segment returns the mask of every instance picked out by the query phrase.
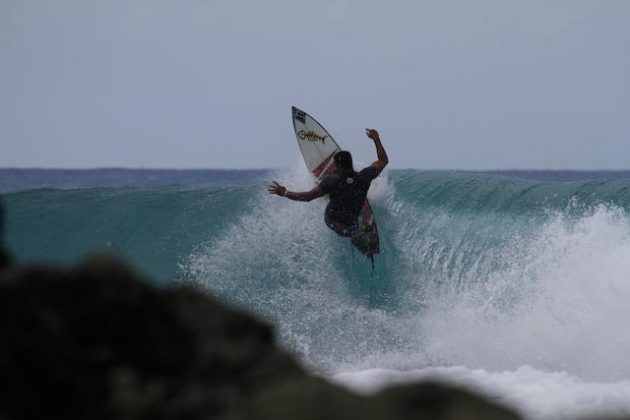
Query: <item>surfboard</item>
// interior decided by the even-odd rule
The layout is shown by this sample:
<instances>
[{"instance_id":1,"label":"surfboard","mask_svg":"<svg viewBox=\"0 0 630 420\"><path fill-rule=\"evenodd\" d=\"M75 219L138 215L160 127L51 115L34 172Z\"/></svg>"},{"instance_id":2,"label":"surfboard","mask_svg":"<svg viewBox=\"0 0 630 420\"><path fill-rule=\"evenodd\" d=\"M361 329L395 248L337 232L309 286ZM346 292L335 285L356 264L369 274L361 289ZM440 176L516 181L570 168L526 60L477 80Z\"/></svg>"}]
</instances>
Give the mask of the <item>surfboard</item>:
<instances>
[{"instance_id":1,"label":"surfboard","mask_svg":"<svg viewBox=\"0 0 630 420\"><path fill-rule=\"evenodd\" d=\"M324 177L333 173L334 167L334 155L341 149L330 134L310 115L296 107L292 107L292 117L294 129L298 144L308 170L314 177L318 184ZM351 238L351 242L360 252L373 261L373 255L380 252L380 243L376 221L369 201L366 199L359 217L358 224L358 234Z\"/></svg>"}]
</instances>

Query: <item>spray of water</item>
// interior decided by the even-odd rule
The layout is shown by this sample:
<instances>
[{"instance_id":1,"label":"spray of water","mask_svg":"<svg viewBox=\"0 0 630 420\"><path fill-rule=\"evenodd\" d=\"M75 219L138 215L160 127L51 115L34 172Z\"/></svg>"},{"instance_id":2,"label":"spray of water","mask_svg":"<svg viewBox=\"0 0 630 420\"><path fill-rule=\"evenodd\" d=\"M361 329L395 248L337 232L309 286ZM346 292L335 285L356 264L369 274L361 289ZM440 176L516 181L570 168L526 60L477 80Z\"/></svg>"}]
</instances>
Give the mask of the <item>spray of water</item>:
<instances>
[{"instance_id":1,"label":"spray of water","mask_svg":"<svg viewBox=\"0 0 630 420\"><path fill-rule=\"evenodd\" d=\"M418 328L423 340L422 352L450 363L496 370L513 369L523 365L535 366L545 370L564 371L592 380L618 380L630 376L630 364L625 356L630 350L630 332L625 320L630 311L630 286L627 275L630 264L630 228L625 212L617 207L599 205L577 219L560 212L552 214L547 222L535 230L530 239L522 241L503 251L504 267L490 272L480 281L452 287L441 288L426 296L426 303L429 308L419 320Z\"/></svg>"},{"instance_id":2,"label":"spray of water","mask_svg":"<svg viewBox=\"0 0 630 420\"><path fill-rule=\"evenodd\" d=\"M386 177L374 186L370 195L381 229L384 253L379 257L376 276L372 280L359 255L353 258L349 244L334 235L323 225L324 200L307 204L286 201L262 191L256 195L254 209L198 249L184 265L188 275L204 287L274 323L281 342L315 370L334 372L374 368L417 369L432 366L464 366L492 371L513 370L528 366L547 371L561 371L592 380L614 380L630 376L630 363L624 360L630 349L630 329L626 328L625 315L630 314L630 283L626 280L630 267L630 226L624 210L611 204L577 209L579 203L569 203L568 209L510 216L495 212L454 212L435 207L420 208L397 190ZM294 191L312 188L312 181L302 166L276 175Z\"/></svg>"}]
</instances>

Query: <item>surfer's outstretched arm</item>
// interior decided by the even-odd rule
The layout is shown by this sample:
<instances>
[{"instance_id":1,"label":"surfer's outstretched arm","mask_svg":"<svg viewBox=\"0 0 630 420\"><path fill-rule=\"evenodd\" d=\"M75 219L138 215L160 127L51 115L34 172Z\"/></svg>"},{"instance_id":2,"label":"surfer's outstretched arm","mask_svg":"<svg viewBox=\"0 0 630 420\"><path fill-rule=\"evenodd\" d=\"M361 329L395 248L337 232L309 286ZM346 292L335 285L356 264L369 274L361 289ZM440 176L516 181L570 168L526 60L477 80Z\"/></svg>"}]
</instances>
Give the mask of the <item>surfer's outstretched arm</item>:
<instances>
[{"instance_id":1,"label":"surfer's outstretched arm","mask_svg":"<svg viewBox=\"0 0 630 420\"><path fill-rule=\"evenodd\" d=\"M378 170L380 173L389 162L387 155L383 146L380 140L379 134L377 130L373 129L366 129L366 135L373 140L376 147L377 154L378 160L374 162L370 166Z\"/></svg>"},{"instance_id":2,"label":"surfer's outstretched arm","mask_svg":"<svg viewBox=\"0 0 630 420\"><path fill-rule=\"evenodd\" d=\"M303 201L308 202L325 195L319 186L315 186L312 190L305 192L292 192L287 190L286 188L275 181L273 181L268 188L268 193L279 195L295 201Z\"/></svg>"}]
</instances>

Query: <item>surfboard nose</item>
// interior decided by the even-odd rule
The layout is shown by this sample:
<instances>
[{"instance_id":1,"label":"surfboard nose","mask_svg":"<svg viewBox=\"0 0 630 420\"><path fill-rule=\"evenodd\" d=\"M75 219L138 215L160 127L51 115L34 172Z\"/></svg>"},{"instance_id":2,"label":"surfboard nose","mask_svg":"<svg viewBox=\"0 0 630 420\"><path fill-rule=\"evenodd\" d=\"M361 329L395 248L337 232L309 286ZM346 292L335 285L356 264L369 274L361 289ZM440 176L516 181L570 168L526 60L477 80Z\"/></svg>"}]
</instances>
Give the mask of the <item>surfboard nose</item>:
<instances>
[{"instance_id":1,"label":"surfboard nose","mask_svg":"<svg viewBox=\"0 0 630 420\"><path fill-rule=\"evenodd\" d=\"M295 118L296 114L303 111L300 110L300 109L294 106L291 107L292 111L292 118Z\"/></svg>"}]
</instances>

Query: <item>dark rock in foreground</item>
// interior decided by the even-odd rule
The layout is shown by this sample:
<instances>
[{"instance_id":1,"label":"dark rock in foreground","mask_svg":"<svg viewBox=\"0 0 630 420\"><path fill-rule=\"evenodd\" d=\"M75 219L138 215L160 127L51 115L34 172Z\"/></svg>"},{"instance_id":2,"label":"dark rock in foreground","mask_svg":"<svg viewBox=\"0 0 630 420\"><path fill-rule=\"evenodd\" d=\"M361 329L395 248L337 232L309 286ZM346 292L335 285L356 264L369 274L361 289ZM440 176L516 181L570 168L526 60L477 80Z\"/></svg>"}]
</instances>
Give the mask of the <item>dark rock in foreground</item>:
<instances>
[{"instance_id":1,"label":"dark rock in foreground","mask_svg":"<svg viewBox=\"0 0 630 420\"><path fill-rule=\"evenodd\" d=\"M2 245L3 241L4 227L4 211L2 206L2 202L0 200L0 270L4 268L9 266L10 262L9 256L4 249Z\"/></svg>"},{"instance_id":2,"label":"dark rock in foreground","mask_svg":"<svg viewBox=\"0 0 630 420\"><path fill-rule=\"evenodd\" d=\"M516 418L514 414L468 393L435 384L422 384L387 390L375 396L364 398L309 375L286 353L274 344L272 331L268 326L218 303L206 295L187 289L160 289L141 281L125 265L101 256L75 268L27 267L0 270L0 419L212 419L345 419L349 418L434 419L493 419Z\"/></svg>"}]
</instances>

